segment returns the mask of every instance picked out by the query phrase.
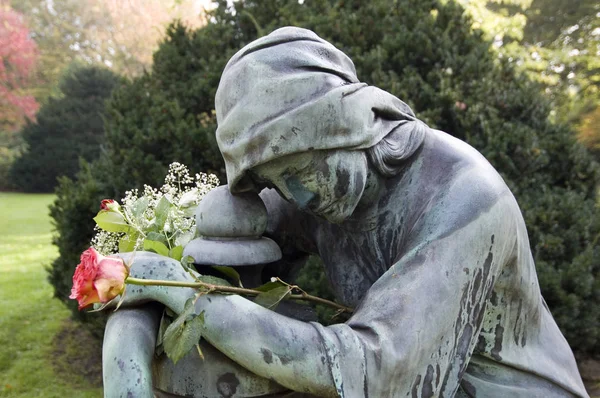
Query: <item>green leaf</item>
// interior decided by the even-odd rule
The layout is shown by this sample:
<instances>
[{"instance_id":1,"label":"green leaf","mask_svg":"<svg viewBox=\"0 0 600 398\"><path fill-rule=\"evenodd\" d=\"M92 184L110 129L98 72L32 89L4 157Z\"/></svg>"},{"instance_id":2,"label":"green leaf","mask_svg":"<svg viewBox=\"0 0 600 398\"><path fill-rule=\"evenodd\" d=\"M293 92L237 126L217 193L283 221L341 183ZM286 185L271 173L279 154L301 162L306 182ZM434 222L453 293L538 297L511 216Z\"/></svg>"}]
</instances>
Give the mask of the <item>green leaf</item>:
<instances>
[{"instance_id":1,"label":"green leaf","mask_svg":"<svg viewBox=\"0 0 600 398\"><path fill-rule=\"evenodd\" d=\"M286 287L288 286L279 281L272 281L264 284L258 287L254 288L253 289L253 290L257 290L263 292L267 292L279 287Z\"/></svg>"},{"instance_id":2,"label":"green leaf","mask_svg":"<svg viewBox=\"0 0 600 398\"><path fill-rule=\"evenodd\" d=\"M194 217L195 215L196 210L198 207L198 205L193 205L183 209L183 213L184 217Z\"/></svg>"},{"instance_id":3,"label":"green leaf","mask_svg":"<svg viewBox=\"0 0 600 398\"><path fill-rule=\"evenodd\" d=\"M197 345L202 335L202 329L204 325L204 310L199 314L195 314L194 298L190 298L186 303L183 312L167 327L162 340L164 350L168 357L175 363L185 356L193 347Z\"/></svg>"},{"instance_id":4,"label":"green leaf","mask_svg":"<svg viewBox=\"0 0 600 398\"><path fill-rule=\"evenodd\" d=\"M110 232L129 233L133 231L129 224L127 223L122 214L116 212L103 210L98 213L96 217L95 216L93 220L97 223L98 227L105 231Z\"/></svg>"},{"instance_id":5,"label":"green leaf","mask_svg":"<svg viewBox=\"0 0 600 398\"><path fill-rule=\"evenodd\" d=\"M144 241L143 248L144 250L153 251L158 254L165 256L169 256L169 250L167 246L161 242L149 240L150 239L145 239Z\"/></svg>"},{"instance_id":6,"label":"green leaf","mask_svg":"<svg viewBox=\"0 0 600 398\"><path fill-rule=\"evenodd\" d=\"M203 282L215 285L228 286L232 286L229 282L224 279L218 277L207 275L202 275L198 277L199 280Z\"/></svg>"},{"instance_id":7,"label":"green leaf","mask_svg":"<svg viewBox=\"0 0 600 398\"><path fill-rule=\"evenodd\" d=\"M186 232L185 232L176 237L175 242L176 245L185 246L193 239L195 231L191 230Z\"/></svg>"},{"instance_id":8,"label":"green leaf","mask_svg":"<svg viewBox=\"0 0 600 398\"><path fill-rule=\"evenodd\" d=\"M149 201L148 197L144 196L143 196L139 198L131 205L131 213L136 219L141 218L148 207Z\"/></svg>"},{"instance_id":9,"label":"green leaf","mask_svg":"<svg viewBox=\"0 0 600 398\"><path fill-rule=\"evenodd\" d=\"M269 309L275 309L278 304L283 300L287 298L291 293L291 288L284 285L259 294L256 297L254 301L255 303L260 305Z\"/></svg>"},{"instance_id":10,"label":"green leaf","mask_svg":"<svg viewBox=\"0 0 600 398\"><path fill-rule=\"evenodd\" d=\"M154 241L160 242L166 245L167 244L167 240L164 234L156 232L148 232L146 236L146 239Z\"/></svg>"},{"instance_id":11,"label":"green leaf","mask_svg":"<svg viewBox=\"0 0 600 398\"><path fill-rule=\"evenodd\" d=\"M155 355L160 355L164 352L163 341L164 335L168 327L172 322L172 318L165 309L162 314L158 333L156 342L155 351Z\"/></svg>"},{"instance_id":12,"label":"green leaf","mask_svg":"<svg viewBox=\"0 0 600 398\"><path fill-rule=\"evenodd\" d=\"M138 236L137 234L132 234L134 235L126 235L120 238L118 246L118 249L120 253L130 252L134 251Z\"/></svg>"},{"instance_id":13,"label":"green leaf","mask_svg":"<svg viewBox=\"0 0 600 398\"><path fill-rule=\"evenodd\" d=\"M183 253L183 246L177 246L169 250L169 257L170 257L178 261L180 261Z\"/></svg>"},{"instance_id":14,"label":"green leaf","mask_svg":"<svg viewBox=\"0 0 600 398\"><path fill-rule=\"evenodd\" d=\"M172 205L170 201L164 195L159 201L155 209L155 217L156 219L155 223L158 229L158 230L162 230L166 221L168 217L169 212Z\"/></svg>"},{"instance_id":15,"label":"green leaf","mask_svg":"<svg viewBox=\"0 0 600 398\"><path fill-rule=\"evenodd\" d=\"M193 257L188 255L189 256L182 257L182 259L180 261L183 267L187 269L191 269L195 271L194 262L195 261Z\"/></svg>"},{"instance_id":16,"label":"green leaf","mask_svg":"<svg viewBox=\"0 0 600 398\"><path fill-rule=\"evenodd\" d=\"M212 266L212 268L220 272L234 281L236 286L241 286L240 277L239 273L233 268L232 267L222 266Z\"/></svg>"}]
</instances>

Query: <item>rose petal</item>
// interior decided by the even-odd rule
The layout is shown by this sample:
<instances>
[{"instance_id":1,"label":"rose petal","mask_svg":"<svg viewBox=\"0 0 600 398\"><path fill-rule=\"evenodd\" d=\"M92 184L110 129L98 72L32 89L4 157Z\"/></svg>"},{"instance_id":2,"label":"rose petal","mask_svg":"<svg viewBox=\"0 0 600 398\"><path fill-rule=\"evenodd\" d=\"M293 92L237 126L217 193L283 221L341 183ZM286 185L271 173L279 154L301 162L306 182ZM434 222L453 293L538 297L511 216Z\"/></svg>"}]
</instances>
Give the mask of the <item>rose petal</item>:
<instances>
[{"instance_id":1,"label":"rose petal","mask_svg":"<svg viewBox=\"0 0 600 398\"><path fill-rule=\"evenodd\" d=\"M111 300L120 294L123 290L124 284L118 282L118 281L106 279L100 279L96 281L95 280L94 285L100 302L105 303Z\"/></svg>"},{"instance_id":2,"label":"rose petal","mask_svg":"<svg viewBox=\"0 0 600 398\"><path fill-rule=\"evenodd\" d=\"M96 290L92 289L92 290L89 295L84 295L78 298L78 305L79 303L78 309L80 310L92 304L100 302L100 300L98 294Z\"/></svg>"}]
</instances>

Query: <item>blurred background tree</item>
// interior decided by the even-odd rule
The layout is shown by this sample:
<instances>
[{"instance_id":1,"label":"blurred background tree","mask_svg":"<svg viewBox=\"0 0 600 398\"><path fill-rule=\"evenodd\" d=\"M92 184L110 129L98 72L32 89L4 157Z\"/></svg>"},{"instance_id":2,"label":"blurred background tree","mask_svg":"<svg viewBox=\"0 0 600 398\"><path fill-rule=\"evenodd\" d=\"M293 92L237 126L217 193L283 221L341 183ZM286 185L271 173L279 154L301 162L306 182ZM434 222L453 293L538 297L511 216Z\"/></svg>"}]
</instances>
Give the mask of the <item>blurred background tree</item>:
<instances>
[{"instance_id":1,"label":"blurred background tree","mask_svg":"<svg viewBox=\"0 0 600 398\"><path fill-rule=\"evenodd\" d=\"M579 139L598 155L597 148L600 141L600 125L592 122L600 112L600 3L594 0L458 0L473 17L473 27L482 29L488 39L492 40L498 56L507 60L533 80L540 82L543 95L552 102L551 119L560 122L571 124L577 129Z\"/></svg>"},{"instance_id":2,"label":"blurred background tree","mask_svg":"<svg viewBox=\"0 0 600 398\"><path fill-rule=\"evenodd\" d=\"M52 94L58 94L58 83L63 72L74 60L91 65L98 64L111 68L114 72L130 77L137 76L151 65L152 55L163 36L167 25L174 19L179 19L189 27L196 28L204 24L202 3L191 0L129 0L125 1L113 0L11 0L12 7L25 15L33 38L40 48L40 72L43 84L38 87L38 95L42 100Z\"/></svg>"},{"instance_id":3,"label":"blurred background tree","mask_svg":"<svg viewBox=\"0 0 600 398\"><path fill-rule=\"evenodd\" d=\"M10 181L8 171L12 164L22 153L24 145L22 128L27 118L33 120L40 104L45 104L52 98L56 99L63 95L60 86L62 77L66 71L79 65L102 66L126 77L138 76L151 65L152 56L168 25L173 19L178 18L187 26L196 28L204 24L203 2L192 0L123 0L0 0L0 88L0 190L24 188L26 183ZM52 153L46 153L44 159L60 163L61 159L52 159ZM36 139L36 135L28 137L30 141Z\"/></svg>"},{"instance_id":4,"label":"blurred background tree","mask_svg":"<svg viewBox=\"0 0 600 398\"><path fill-rule=\"evenodd\" d=\"M91 161L97 158L100 152L104 134L104 103L110 96L112 91L123 79L106 68L95 66L77 67L67 71L60 85L60 98L50 98L39 110L36 121L28 123L21 132L26 148L21 156L12 165L9 176L15 187L24 192L53 192L59 176L74 177L79 168L79 159Z\"/></svg>"},{"instance_id":5,"label":"blurred background tree","mask_svg":"<svg viewBox=\"0 0 600 398\"><path fill-rule=\"evenodd\" d=\"M76 303L68 300L72 274L80 253L88 246L93 230L92 219L102 198L121 198L126 190L148 184L159 185L171 161L187 163L193 171L212 171L223 177L223 166L214 141L214 96L224 64L240 47L280 26L293 25L309 28L347 53L355 62L359 78L388 91L409 103L423 121L470 143L482 152L501 173L519 201L525 217L544 295L555 317L573 348L583 354L600 354L600 250L597 244L600 228L595 201L599 175L597 165L583 146L577 143L574 129L553 111L559 109L561 91L544 80L543 72L561 74L549 66L540 70L538 79L530 79L531 71L513 57L499 52L498 40L490 41L482 31L475 28L478 18L471 19L462 7L451 1L419 0L374 1L332 0L248 0L231 3L220 0L208 16L206 27L194 30L177 23L171 26L154 57L151 69L117 89L108 104L105 128L105 149L98 159L85 166L74 179L62 178L52 212L57 230L55 241L61 253L49 272L57 297L65 301L80 318L88 315L75 311ZM327 281L314 261L300 278L315 293L327 296Z\"/></svg>"},{"instance_id":6,"label":"blurred background tree","mask_svg":"<svg viewBox=\"0 0 600 398\"><path fill-rule=\"evenodd\" d=\"M19 132L20 127L25 123L27 119L33 120L39 105L32 93L32 87L35 83L35 75L36 63L39 55L37 45L30 37L30 33L22 14L12 9L6 4L0 1L0 190L8 189L13 187L8 178L8 171L12 163L22 151L23 145Z\"/></svg>"}]
</instances>

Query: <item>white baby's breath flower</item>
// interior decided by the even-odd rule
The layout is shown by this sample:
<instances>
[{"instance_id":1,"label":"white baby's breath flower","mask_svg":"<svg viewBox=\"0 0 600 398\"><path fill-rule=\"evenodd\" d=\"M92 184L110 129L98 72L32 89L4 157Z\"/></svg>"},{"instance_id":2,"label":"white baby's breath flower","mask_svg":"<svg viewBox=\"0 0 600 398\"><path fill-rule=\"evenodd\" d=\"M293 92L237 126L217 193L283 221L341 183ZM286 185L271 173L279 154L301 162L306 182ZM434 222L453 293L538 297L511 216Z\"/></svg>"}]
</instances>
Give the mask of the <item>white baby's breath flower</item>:
<instances>
[{"instance_id":1,"label":"white baby's breath flower","mask_svg":"<svg viewBox=\"0 0 600 398\"><path fill-rule=\"evenodd\" d=\"M102 255L109 255L118 252L118 244L121 234L104 231L100 229L96 225L95 230L97 231L95 236L92 238L91 245L93 247Z\"/></svg>"},{"instance_id":2,"label":"white baby's breath flower","mask_svg":"<svg viewBox=\"0 0 600 398\"><path fill-rule=\"evenodd\" d=\"M197 203L199 201L198 194L199 192L197 188L192 188L184 193L180 198L178 204L178 206L182 208L186 208L192 205Z\"/></svg>"},{"instance_id":3,"label":"white baby's breath flower","mask_svg":"<svg viewBox=\"0 0 600 398\"><path fill-rule=\"evenodd\" d=\"M139 250L143 248L146 235L152 232L166 234L167 242L170 247L187 244L195 235L195 221L194 212L199 202L206 193L219 185L219 179L214 174L197 173L191 176L187 167L181 163L175 162L170 165L162 187L156 188L144 184L141 194L136 188L125 193L125 197L121 200L123 213L132 230L129 234L119 234L102 231L98 229L92 241L92 245L101 253L105 255L116 253L119 249L119 240L127 249ZM166 198L171 205L166 209L162 209L163 214L157 214L157 206L162 198ZM162 225L156 225L160 218ZM136 240L133 246L131 240Z\"/></svg>"}]
</instances>

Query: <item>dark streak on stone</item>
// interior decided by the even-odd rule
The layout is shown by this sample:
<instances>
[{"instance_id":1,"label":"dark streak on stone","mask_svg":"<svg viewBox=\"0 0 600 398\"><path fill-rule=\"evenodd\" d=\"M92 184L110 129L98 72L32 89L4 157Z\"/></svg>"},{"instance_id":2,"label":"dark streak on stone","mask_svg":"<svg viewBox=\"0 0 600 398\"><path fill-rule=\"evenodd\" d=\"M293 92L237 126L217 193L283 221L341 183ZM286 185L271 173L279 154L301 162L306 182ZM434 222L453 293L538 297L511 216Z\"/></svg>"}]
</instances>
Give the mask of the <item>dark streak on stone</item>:
<instances>
[{"instance_id":1,"label":"dark streak on stone","mask_svg":"<svg viewBox=\"0 0 600 398\"><path fill-rule=\"evenodd\" d=\"M474 321L473 324L478 325L480 324L480 321L482 317L483 313L480 308L480 304L478 301L476 305L475 305L473 313L472 314L477 318L471 319Z\"/></svg>"},{"instance_id":2,"label":"dark streak on stone","mask_svg":"<svg viewBox=\"0 0 600 398\"><path fill-rule=\"evenodd\" d=\"M422 392L421 397L424 398L429 398L433 396L433 384L432 386L434 369L432 365L430 364L427 368L427 372L423 382Z\"/></svg>"},{"instance_id":3,"label":"dark streak on stone","mask_svg":"<svg viewBox=\"0 0 600 398\"><path fill-rule=\"evenodd\" d=\"M441 385L440 392L440 396L443 397L444 397L444 393L445 387L449 384L447 384L451 371L453 367L453 363L451 362L450 362L447 370L446 371L444 378Z\"/></svg>"},{"instance_id":4,"label":"dark streak on stone","mask_svg":"<svg viewBox=\"0 0 600 398\"><path fill-rule=\"evenodd\" d=\"M419 398L418 395L418 388L420 384L421 380L421 375L418 375L415 380L412 387L412 398Z\"/></svg>"},{"instance_id":5,"label":"dark streak on stone","mask_svg":"<svg viewBox=\"0 0 600 398\"><path fill-rule=\"evenodd\" d=\"M465 393L466 393L468 397L476 397L476 390L474 386L470 383L467 381L463 379L460 385Z\"/></svg>"},{"instance_id":6,"label":"dark streak on stone","mask_svg":"<svg viewBox=\"0 0 600 398\"><path fill-rule=\"evenodd\" d=\"M272 353L270 350L263 348L261 348L261 353L263 357L263 359L267 364L271 364L273 360Z\"/></svg>"},{"instance_id":7,"label":"dark streak on stone","mask_svg":"<svg viewBox=\"0 0 600 398\"><path fill-rule=\"evenodd\" d=\"M486 340L484 336L480 334L478 337L478 341L474 351L478 353L482 353L485 352L486 344Z\"/></svg>"},{"instance_id":8,"label":"dark streak on stone","mask_svg":"<svg viewBox=\"0 0 600 398\"><path fill-rule=\"evenodd\" d=\"M493 255L491 251L490 251L483 265L484 273L484 280L487 279L487 276L489 273L493 259Z\"/></svg>"},{"instance_id":9,"label":"dark streak on stone","mask_svg":"<svg viewBox=\"0 0 600 398\"><path fill-rule=\"evenodd\" d=\"M462 357L466 356L468 352L469 347L472 336L472 333L473 329L471 324L466 324L464 329L460 337L457 348L457 353Z\"/></svg>"},{"instance_id":10,"label":"dark streak on stone","mask_svg":"<svg viewBox=\"0 0 600 398\"><path fill-rule=\"evenodd\" d=\"M363 376L363 396L364 398L368 398L369 397L368 388L368 375L366 371L364 371Z\"/></svg>"},{"instance_id":11,"label":"dark streak on stone","mask_svg":"<svg viewBox=\"0 0 600 398\"><path fill-rule=\"evenodd\" d=\"M463 322L462 316L462 312L464 308L465 308L467 304L468 294L468 283L463 289L463 293L460 302L460 306L458 318L455 325L454 335L457 337L460 331L460 328Z\"/></svg>"},{"instance_id":12,"label":"dark streak on stone","mask_svg":"<svg viewBox=\"0 0 600 398\"><path fill-rule=\"evenodd\" d=\"M502 357L499 354L502 349L503 334L504 328L498 323L495 328L495 344L490 353L493 358L498 361L502 361Z\"/></svg>"},{"instance_id":13,"label":"dark streak on stone","mask_svg":"<svg viewBox=\"0 0 600 398\"><path fill-rule=\"evenodd\" d=\"M282 365L286 365L292 361L292 358L288 356L283 355L279 355L281 356L278 356L280 360Z\"/></svg>"},{"instance_id":14,"label":"dark streak on stone","mask_svg":"<svg viewBox=\"0 0 600 398\"><path fill-rule=\"evenodd\" d=\"M345 194L348 189L350 177L349 171L340 169L338 168L336 171L337 181L334 188L334 192L341 197Z\"/></svg>"},{"instance_id":15,"label":"dark streak on stone","mask_svg":"<svg viewBox=\"0 0 600 398\"><path fill-rule=\"evenodd\" d=\"M513 333L515 344L519 345L519 328L522 311L522 300L519 300L519 303L517 311L517 317L514 324Z\"/></svg>"},{"instance_id":16,"label":"dark streak on stone","mask_svg":"<svg viewBox=\"0 0 600 398\"><path fill-rule=\"evenodd\" d=\"M496 292L494 291L492 291L490 299L491 304L495 306L499 305L498 304L498 296Z\"/></svg>"},{"instance_id":17,"label":"dark streak on stone","mask_svg":"<svg viewBox=\"0 0 600 398\"><path fill-rule=\"evenodd\" d=\"M477 271L474 280L471 298L472 301L475 302L478 293L481 285L482 279L482 271L481 269L477 269Z\"/></svg>"}]
</instances>

